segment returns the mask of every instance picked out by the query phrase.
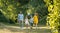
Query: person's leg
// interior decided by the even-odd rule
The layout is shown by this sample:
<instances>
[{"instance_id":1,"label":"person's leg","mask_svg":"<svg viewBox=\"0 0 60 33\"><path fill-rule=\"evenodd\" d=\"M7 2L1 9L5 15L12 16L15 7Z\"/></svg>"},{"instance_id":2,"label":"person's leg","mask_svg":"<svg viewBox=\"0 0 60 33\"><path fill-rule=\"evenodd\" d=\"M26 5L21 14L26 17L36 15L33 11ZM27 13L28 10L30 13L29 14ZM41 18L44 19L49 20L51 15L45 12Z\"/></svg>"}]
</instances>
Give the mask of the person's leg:
<instances>
[{"instance_id":1,"label":"person's leg","mask_svg":"<svg viewBox=\"0 0 60 33\"><path fill-rule=\"evenodd\" d=\"M31 30L33 26L33 23L31 23Z\"/></svg>"},{"instance_id":2,"label":"person's leg","mask_svg":"<svg viewBox=\"0 0 60 33\"><path fill-rule=\"evenodd\" d=\"M28 28L28 24L26 22L25 27L26 25L26 30Z\"/></svg>"},{"instance_id":3,"label":"person's leg","mask_svg":"<svg viewBox=\"0 0 60 33\"><path fill-rule=\"evenodd\" d=\"M34 28L36 24L37 23L33 23Z\"/></svg>"},{"instance_id":4,"label":"person's leg","mask_svg":"<svg viewBox=\"0 0 60 33\"><path fill-rule=\"evenodd\" d=\"M37 28L38 22L37 24L36 22L36 30Z\"/></svg>"},{"instance_id":5,"label":"person's leg","mask_svg":"<svg viewBox=\"0 0 60 33\"><path fill-rule=\"evenodd\" d=\"M26 25L27 27L28 29L28 24Z\"/></svg>"},{"instance_id":6,"label":"person's leg","mask_svg":"<svg viewBox=\"0 0 60 33\"><path fill-rule=\"evenodd\" d=\"M18 20L19 24L20 28L21 27L20 22L20 20Z\"/></svg>"},{"instance_id":7,"label":"person's leg","mask_svg":"<svg viewBox=\"0 0 60 33\"><path fill-rule=\"evenodd\" d=\"M22 23L21 27L23 28L23 20L21 21Z\"/></svg>"},{"instance_id":8,"label":"person's leg","mask_svg":"<svg viewBox=\"0 0 60 33\"><path fill-rule=\"evenodd\" d=\"M30 24L30 28L32 28L31 23Z\"/></svg>"},{"instance_id":9,"label":"person's leg","mask_svg":"<svg viewBox=\"0 0 60 33\"><path fill-rule=\"evenodd\" d=\"M24 21L20 20L20 24L19 22L21 30L23 29L23 22Z\"/></svg>"},{"instance_id":10,"label":"person's leg","mask_svg":"<svg viewBox=\"0 0 60 33\"><path fill-rule=\"evenodd\" d=\"M37 23L36 25L36 30L37 28Z\"/></svg>"},{"instance_id":11,"label":"person's leg","mask_svg":"<svg viewBox=\"0 0 60 33\"><path fill-rule=\"evenodd\" d=\"M20 19L19 21L19 26L21 30L22 28L22 23Z\"/></svg>"}]
</instances>

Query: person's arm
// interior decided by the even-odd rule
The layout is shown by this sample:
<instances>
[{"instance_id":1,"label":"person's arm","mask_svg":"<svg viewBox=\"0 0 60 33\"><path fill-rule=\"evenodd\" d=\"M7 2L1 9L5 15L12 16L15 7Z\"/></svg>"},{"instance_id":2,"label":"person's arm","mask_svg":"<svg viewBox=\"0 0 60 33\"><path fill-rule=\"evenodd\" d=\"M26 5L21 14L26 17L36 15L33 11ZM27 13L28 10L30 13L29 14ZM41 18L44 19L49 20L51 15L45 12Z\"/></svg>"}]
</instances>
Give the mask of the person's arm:
<instances>
[{"instance_id":1,"label":"person's arm","mask_svg":"<svg viewBox=\"0 0 60 33\"><path fill-rule=\"evenodd\" d=\"M18 13L18 17L19 19L19 15Z\"/></svg>"},{"instance_id":2,"label":"person's arm","mask_svg":"<svg viewBox=\"0 0 60 33\"><path fill-rule=\"evenodd\" d=\"M24 22L25 24L25 20L24 18Z\"/></svg>"},{"instance_id":3,"label":"person's arm","mask_svg":"<svg viewBox=\"0 0 60 33\"><path fill-rule=\"evenodd\" d=\"M24 16L23 14L23 18L24 20Z\"/></svg>"},{"instance_id":4,"label":"person's arm","mask_svg":"<svg viewBox=\"0 0 60 33\"><path fill-rule=\"evenodd\" d=\"M19 13L17 19L18 23L20 21L18 20L19 18Z\"/></svg>"},{"instance_id":5,"label":"person's arm","mask_svg":"<svg viewBox=\"0 0 60 33\"><path fill-rule=\"evenodd\" d=\"M23 17L23 22L25 22L24 15L22 13Z\"/></svg>"},{"instance_id":6,"label":"person's arm","mask_svg":"<svg viewBox=\"0 0 60 33\"><path fill-rule=\"evenodd\" d=\"M33 21L35 17L36 16L33 16Z\"/></svg>"}]
</instances>

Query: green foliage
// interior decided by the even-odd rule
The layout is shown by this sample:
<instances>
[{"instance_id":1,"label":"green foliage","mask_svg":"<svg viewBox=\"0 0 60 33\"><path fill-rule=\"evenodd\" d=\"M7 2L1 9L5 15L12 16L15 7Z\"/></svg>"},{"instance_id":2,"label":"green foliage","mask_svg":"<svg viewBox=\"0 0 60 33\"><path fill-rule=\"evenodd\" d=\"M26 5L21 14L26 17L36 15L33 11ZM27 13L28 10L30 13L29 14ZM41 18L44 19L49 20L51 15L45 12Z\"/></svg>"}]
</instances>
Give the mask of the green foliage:
<instances>
[{"instance_id":1,"label":"green foliage","mask_svg":"<svg viewBox=\"0 0 60 33\"><path fill-rule=\"evenodd\" d=\"M16 9L18 6L17 1L15 4L14 2L16 1L12 0L0 0L0 4L1 2L0 6L1 8L0 9L2 13L3 13L6 18L11 19L12 19L13 22L16 18L15 18L17 15L16 11L17 13L17 9ZM14 3L14 4L13 5L13 3ZM15 8L15 6L16 6L16 7Z\"/></svg>"},{"instance_id":2,"label":"green foliage","mask_svg":"<svg viewBox=\"0 0 60 33\"><path fill-rule=\"evenodd\" d=\"M60 20L59 15L60 15L59 7L60 7L59 5L60 5L60 0L49 0L47 1L47 0L45 0L46 4L48 5L48 11L49 11L49 13L47 18L47 26L49 24L49 26L51 27L52 33L58 33L58 27L60 23L59 23L60 21L59 20ZM53 1L53 4L50 3ZM59 7L58 7L59 6Z\"/></svg>"},{"instance_id":3,"label":"green foliage","mask_svg":"<svg viewBox=\"0 0 60 33\"><path fill-rule=\"evenodd\" d=\"M43 0L28 0L30 1L26 0L0 0L0 10L3 14L8 20L12 20L15 24L15 20L18 18L16 18L18 13L21 11L22 11L25 16L27 13L34 14L35 11L38 12L39 16L39 19L41 16L41 19L45 16L48 14L48 10L46 5L45 4ZM45 19L43 19L44 21L41 22L46 22L46 20L45 20L47 18L45 17Z\"/></svg>"}]
</instances>

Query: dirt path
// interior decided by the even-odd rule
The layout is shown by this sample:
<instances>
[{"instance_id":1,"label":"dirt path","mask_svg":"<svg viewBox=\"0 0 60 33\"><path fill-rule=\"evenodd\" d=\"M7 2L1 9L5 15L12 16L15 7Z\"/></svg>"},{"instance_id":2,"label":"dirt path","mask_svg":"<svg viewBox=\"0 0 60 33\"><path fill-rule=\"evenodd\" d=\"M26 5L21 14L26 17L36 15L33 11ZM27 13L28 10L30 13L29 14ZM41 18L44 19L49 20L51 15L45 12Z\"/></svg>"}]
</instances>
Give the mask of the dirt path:
<instances>
[{"instance_id":1,"label":"dirt path","mask_svg":"<svg viewBox=\"0 0 60 33\"><path fill-rule=\"evenodd\" d=\"M22 31L21 28L16 26L8 26L1 23L0 24L0 33L51 33L50 30L50 28L48 27L38 27L38 28L37 30L34 26L33 29L30 29L30 27L28 28L24 27Z\"/></svg>"}]
</instances>

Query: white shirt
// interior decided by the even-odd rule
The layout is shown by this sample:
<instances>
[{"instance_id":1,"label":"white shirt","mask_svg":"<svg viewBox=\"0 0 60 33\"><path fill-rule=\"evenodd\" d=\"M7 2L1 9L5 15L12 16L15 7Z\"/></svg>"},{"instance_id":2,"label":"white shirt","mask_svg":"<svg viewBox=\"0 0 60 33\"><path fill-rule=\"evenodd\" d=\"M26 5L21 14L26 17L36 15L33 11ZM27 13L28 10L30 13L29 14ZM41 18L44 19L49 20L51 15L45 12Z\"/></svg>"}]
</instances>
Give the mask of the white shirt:
<instances>
[{"instance_id":1,"label":"white shirt","mask_svg":"<svg viewBox=\"0 0 60 33\"><path fill-rule=\"evenodd\" d=\"M27 18L25 20L25 24L29 24L29 22Z\"/></svg>"}]
</instances>

